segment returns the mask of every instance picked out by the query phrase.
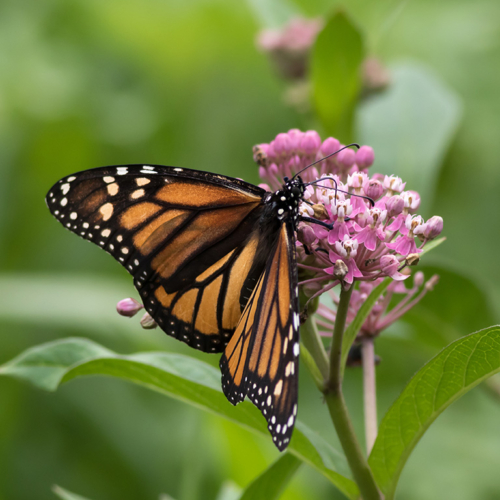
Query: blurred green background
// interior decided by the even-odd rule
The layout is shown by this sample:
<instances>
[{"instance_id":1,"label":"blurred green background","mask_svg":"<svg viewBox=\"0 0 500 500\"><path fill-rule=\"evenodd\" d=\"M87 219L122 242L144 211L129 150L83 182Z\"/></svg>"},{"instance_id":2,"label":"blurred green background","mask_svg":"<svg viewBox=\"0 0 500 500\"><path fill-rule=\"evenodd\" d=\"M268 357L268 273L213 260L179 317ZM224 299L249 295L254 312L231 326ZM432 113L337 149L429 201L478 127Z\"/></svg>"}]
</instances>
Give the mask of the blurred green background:
<instances>
[{"instance_id":1,"label":"blurred green background","mask_svg":"<svg viewBox=\"0 0 500 500\"><path fill-rule=\"evenodd\" d=\"M62 230L45 207L44 195L58 178L80 170L109 164L156 163L213 171L259 182L251 151L253 144L270 141L279 132L318 125L284 104L284 85L255 44L256 33L300 14L310 17L325 16L342 6L363 33L368 54L378 58L391 69L392 87L358 105L355 140L375 147L375 171L400 175L423 194L420 214L443 216L447 241L425 259L426 275L441 274L441 282L409 316L380 339L376 348L383 361L378 368L379 410L382 415L417 368L453 339L497 322L500 295L498 255L500 218L500 4L497 0L331 1L129 0L2 0L0 10L0 363L8 360L30 346L68 336L86 336L116 351L169 350L197 356L217 366L217 358L197 353L159 331L142 331L137 321L116 317L115 302L134 293L130 277L105 253ZM279 455L269 441L196 409L120 381L100 378L77 380L50 395L14 380L1 378L0 383L0 500L53 499L50 487L55 483L95 500L156 499L163 493L182 500L229 498L232 490L243 487ZM419 444L402 476L398 494L405 499L500 499L500 397L480 386L444 413ZM299 417L322 435L336 442L327 411L306 370L301 371ZM343 498L325 479L304 465L282 497L288 499ZM347 373L346 395L358 429L362 430L361 376L357 369Z\"/></svg>"}]
</instances>

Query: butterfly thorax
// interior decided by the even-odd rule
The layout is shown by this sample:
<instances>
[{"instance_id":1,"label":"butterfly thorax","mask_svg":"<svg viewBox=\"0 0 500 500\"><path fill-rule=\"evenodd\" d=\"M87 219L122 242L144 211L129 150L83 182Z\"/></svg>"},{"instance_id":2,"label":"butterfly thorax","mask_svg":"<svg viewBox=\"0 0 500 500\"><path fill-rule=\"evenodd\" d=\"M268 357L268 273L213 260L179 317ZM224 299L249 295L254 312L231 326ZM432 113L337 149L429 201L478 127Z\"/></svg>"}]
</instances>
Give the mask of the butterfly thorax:
<instances>
[{"instance_id":1,"label":"butterfly thorax","mask_svg":"<svg viewBox=\"0 0 500 500\"><path fill-rule=\"evenodd\" d=\"M299 211L299 205L303 197L305 189L302 179L299 177L290 180L285 177L285 181L281 189L273 193L269 193L264 200L265 208L261 217L261 229L265 230L269 226L278 226L286 222L291 222L295 230L298 223Z\"/></svg>"}]
</instances>

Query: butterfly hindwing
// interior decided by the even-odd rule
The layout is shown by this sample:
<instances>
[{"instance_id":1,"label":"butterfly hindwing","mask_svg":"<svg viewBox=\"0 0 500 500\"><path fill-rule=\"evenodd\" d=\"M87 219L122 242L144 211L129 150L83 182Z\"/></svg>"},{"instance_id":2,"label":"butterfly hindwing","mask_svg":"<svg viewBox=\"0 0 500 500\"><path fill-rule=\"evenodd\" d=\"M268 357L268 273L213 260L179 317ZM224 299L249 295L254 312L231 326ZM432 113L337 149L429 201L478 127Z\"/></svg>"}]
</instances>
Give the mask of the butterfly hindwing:
<instances>
[{"instance_id":1,"label":"butterfly hindwing","mask_svg":"<svg viewBox=\"0 0 500 500\"><path fill-rule=\"evenodd\" d=\"M298 381L299 329L297 274L293 226L289 223L282 223L276 243L270 252L265 269L247 303L235 332L228 345L220 361L224 393L233 404L240 403L246 395L261 411L267 420L269 430L277 447L282 451L287 446L293 430L297 409Z\"/></svg>"},{"instance_id":2,"label":"butterfly hindwing","mask_svg":"<svg viewBox=\"0 0 500 500\"><path fill-rule=\"evenodd\" d=\"M209 173L163 166L126 165L89 170L63 178L48 192L47 203L52 213L68 229L100 246L118 260L134 277L134 281L146 308L164 331L198 349L213 352L221 352L237 325L243 306L240 300L241 290L252 268L258 243L256 234L253 230L261 211L263 190L243 181Z\"/></svg>"}]
</instances>

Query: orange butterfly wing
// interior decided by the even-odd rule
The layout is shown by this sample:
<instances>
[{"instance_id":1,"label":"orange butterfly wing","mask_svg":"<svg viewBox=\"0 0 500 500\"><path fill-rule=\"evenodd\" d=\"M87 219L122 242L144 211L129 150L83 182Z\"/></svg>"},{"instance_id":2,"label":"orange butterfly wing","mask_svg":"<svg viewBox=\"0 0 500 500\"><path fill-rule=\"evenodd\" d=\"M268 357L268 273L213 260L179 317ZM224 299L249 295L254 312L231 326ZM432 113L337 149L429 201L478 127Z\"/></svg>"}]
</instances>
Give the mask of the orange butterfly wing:
<instances>
[{"instance_id":1,"label":"orange butterfly wing","mask_svg":"<svg viewBox=\"0 0 500 500\"><path fill-rule=\"evenodd\" d=\"M242 292L254 264L259 236L253 231L261 212L263 190L243 181L209 173L171 167L157 166L129 165L89 170L63 178L51 188L47 196L47 203L54 216L68 229L100 246L121 263L134 277L134 282L148 311L166 333L200 350L212 352L222 351L235 329L247 298Z\"/></svg>"},{"instance_id":2,"label":"orange butterfly wing","mask_svg":"<svg viewBox=\"0 0 500 500\"><path fill-rule=\"evenodd\" d=\"M297 287L291 285L297 283L297 271L293 227L284 223L281 227L278 238L270 254L264 271L260 277L244 310L239 323L220 361L222 376L223 391L229 400L236 405L247 396L262 412L268 423L268 428L278 449L283 450L288 445L294 426L297 410L299 354L299 308Z\"/></svg>"}]
</instances>

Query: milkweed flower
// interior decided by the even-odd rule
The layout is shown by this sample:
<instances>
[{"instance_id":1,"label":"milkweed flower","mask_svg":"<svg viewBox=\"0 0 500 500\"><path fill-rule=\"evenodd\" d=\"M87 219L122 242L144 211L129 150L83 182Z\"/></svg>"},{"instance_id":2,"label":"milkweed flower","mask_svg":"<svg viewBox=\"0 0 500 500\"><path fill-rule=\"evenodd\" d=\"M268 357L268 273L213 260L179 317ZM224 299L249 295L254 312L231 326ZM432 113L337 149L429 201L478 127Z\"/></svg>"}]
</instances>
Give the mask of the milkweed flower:
<instances>
[{"instance_id":1,"label":"milkweed flower","mask_svg":"<svg viewBox=\"0 0 500 500\"><path fill-rule=\"evenodd\" d=\"M413 288L407 289L402 282L411 276L408 266L414 265L427 242L441 234L444 220L437 215L425 221L417 212L421 202L419 193L406 189L406 182L396 175L388 176L370 172L375 160L374 150L369 146L363 145L356 151L347 148L333 156L310 167L300 174L306 186L304 200L300 208L301 215L322 220L328 227L310 222L299 222L297 248L299 267L299 284L310 300L326 292L332 293L332 299L337 300L332 290L338 285L349 287L360 281L359 286L353 291L350 308L351 320L374 286L388 276L393 282L386 293L379 299L366 322L366 329L375 334L398 318L419 300L431 288L424 285L420 273L415 275ZM291 177L312 163L339 150L342 146L338 140L331 137L322 141L316 131L301 132L295 129L279 134L269 143L254 147L254 157L259 164L259 172L269 189L278 190L286 177ZM396 307L387 313L388 298L399 292L407 296ZM323 304L317 312L330 321L334 319L335 311L327 312ZM424 293L415 298L415 294L423 286ZM438 279L433 277L429 280L433 283Z\"/></svg>"}]
</instances>

